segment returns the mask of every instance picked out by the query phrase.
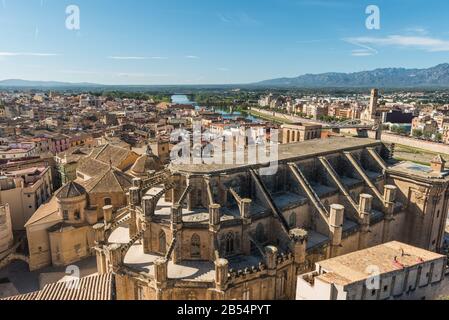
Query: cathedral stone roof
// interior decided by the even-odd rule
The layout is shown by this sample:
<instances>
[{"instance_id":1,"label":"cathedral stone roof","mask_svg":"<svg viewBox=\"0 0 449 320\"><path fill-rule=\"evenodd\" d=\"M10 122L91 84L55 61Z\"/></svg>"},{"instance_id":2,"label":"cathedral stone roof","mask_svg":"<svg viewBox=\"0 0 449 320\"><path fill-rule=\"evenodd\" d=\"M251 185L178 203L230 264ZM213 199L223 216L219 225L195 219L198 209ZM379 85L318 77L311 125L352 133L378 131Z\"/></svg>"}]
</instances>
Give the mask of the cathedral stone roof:
<instances>
[{"instance_id":1,"label":"cathedral stone roof","mask_svg":"<svg viewBox=\"0 0 449 320\"><path fill-rule=\"evenodd\" d=\"M59 191L56 196L59 199L66 199L79 197L86 194L86 190L79 184L75 182L69 182L69 183L62 187Z\"/></svg>"}]
</instances>

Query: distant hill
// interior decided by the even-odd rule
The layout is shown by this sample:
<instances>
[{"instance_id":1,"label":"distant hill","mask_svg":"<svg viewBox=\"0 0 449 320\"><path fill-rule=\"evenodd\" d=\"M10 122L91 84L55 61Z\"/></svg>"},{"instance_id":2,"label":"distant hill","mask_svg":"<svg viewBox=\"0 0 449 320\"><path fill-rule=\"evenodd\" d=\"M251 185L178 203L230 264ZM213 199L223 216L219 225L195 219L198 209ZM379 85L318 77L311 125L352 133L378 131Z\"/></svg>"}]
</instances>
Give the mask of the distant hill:
<instances>
[{"instance_id":1,"label":"distant hill","mask_svg":"<svg viewBox=\"0 0 449 320\"><path fill-rule=\"evenodd\" d=\"M292 78L282 78L263 81L252 84L256 86L267 87L306 87L310 88L325 87L372 87L395 88L418 87L449 87L449 63L444 63L428 69L387 68L353 73L336 73L308 74Z\"/></svg>"},{"instance_id":2,"label":"distant hill","mask_svg":"<svg viewBox=\"0 0 449 320\"><path fill-rule=\"evenodd\" d=\"M48 81L33 81L17 79L10 79L6 80L0 81L0 87L81 87L98 86L102 86L102 85L90 83L70 83L66 82Z\"/></svg>"}]
</instances>

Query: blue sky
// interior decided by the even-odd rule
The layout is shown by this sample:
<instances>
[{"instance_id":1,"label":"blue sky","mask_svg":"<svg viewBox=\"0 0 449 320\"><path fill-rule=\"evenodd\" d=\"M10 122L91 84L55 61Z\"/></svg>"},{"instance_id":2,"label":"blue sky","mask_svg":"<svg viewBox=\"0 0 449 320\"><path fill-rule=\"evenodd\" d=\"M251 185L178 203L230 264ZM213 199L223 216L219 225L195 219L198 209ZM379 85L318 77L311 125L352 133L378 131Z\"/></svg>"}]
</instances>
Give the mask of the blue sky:
<instances>
[{"instance_id":1,"label":"blue sky","mask_svg":"<svg viewBox=\"0 0 449 320\"><path fill-rule=\"evenodd\" d=\"M245 83L279 77L324 72L350 72L386 67L424 68L449 61L449 1L440 0L187 0L0 0L0 79L18 78L32 80L49 80L111 84L206 84ZM368 5L378 5L381 15L381 30L368 30L364 23L368 16L364 11ZM68 5L77 5L80 10L80 30L68 30L65 25Z\"/></svg>"}]
</instances>

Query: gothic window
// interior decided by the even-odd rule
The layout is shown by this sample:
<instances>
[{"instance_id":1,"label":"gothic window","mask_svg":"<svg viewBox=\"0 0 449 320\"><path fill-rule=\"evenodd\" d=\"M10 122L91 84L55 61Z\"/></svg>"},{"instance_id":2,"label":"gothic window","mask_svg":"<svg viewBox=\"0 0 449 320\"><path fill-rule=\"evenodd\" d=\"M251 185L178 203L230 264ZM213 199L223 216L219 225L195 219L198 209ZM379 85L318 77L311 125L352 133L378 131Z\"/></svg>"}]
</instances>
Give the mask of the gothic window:
<instances>
[{"instance_id":1,"label":"gothic window","mask_svg":"<svg viewBox=\"0 0 449 320\"><path fill-rule=\"evenodd\" d=\"M145 300L145 290L143 286L141 285L137 285L137 299L141 301L144 300Z\"/></svg>"},{"instance_id":2,"label":"gothic window","mask_svg":"<svg viewBox=\"0 0 449 320\"><path fill-rule=\"evenodd\" d=\"M112 202L111 198L105 198L104 201L104 205L107 206L111 205L112 203Z\"/></svg>"},{"instance_id":3,"label":"gothic window","mask_svg":"<svg viewBox=\"0 0 449 320\"><path fill-rule=\"evenodd\" d=\"M238 251L240 250L240 235L241 234L237 233L235 235L235 243L234 241L235 250Z\"/></svg>"},{"instance_id":4,"label":"gothic window","mask_svg":"<svg viewBox=\"0 0 449 320\"><path fill-rule=\"evenodd\" d=\"M194 258L201 258L201 241L200 237L196 234L195 233L192 237L191 242L191 257Z\"/></svg>"},{"instance_id":5,"label":"gothic window","mask_svg":"<svg viewBox=\"0 0 449 320\"><path fill-rule=\"evenodd\" d=\"M277 293L279 298L285 298L287 292L288 274L287 272L283 272L277 279L277 287L278 291Z\"/></svg>"},{"instance_id":6,"label":"gothic window","mask_svg":"<svg viewBox=\"0 0 449 320\"><path fill-rule=\"evenodd\" d=\"M79 211L75 211L74 215L74 219L76 220L80 220L81 219L80 212Z\"/></svg>"},{"instance_id":7,"label":"gothic window","mask_svg":"<svg viewBox=\"0 0 449 320\"><path fill-rule=\"evenodd\" d=\"M250 300L251 300L251 293L250 289L247 288L243 290L243 300L247 301Z\"/></svg>"},{"instance_id":8,"label":"gothic window","mask_svg":"<svg viewBox=\"0 0 449 320\"><path fill-rule=\"evenodd\" d=\"M69 214L68 210L64 210L63 213L63 218L64 220L68 220L69 218Z\"/></svg>"},{"instance_id":9,"label":"gothic window","mask_svg":"<svg viewBox=\"0 0 449 320\"><path fill-rule=\"evenodd\" d=\"M294 212L290 215L289 222L289 226L292 228L296 227L297 220L296 217L296 213Z\"/></svg>"},{"instance_id":10,"label":"gothic window","mask_svg":"<svg viewBox=\"0 0 449 320\"><path fill-rule=\"evenodd\" d=\"M166 252L166 236L164 231L162 229L159 234L159 252L165 254Z\"/></svg>"},{"instance_id":11,"label":"gothic window","mask_svg":"<svg viewBox=\"0 0 449 320\"><path fill-rule=\"evenodd\" d=\"M261 243L264 243L266 238L265 237L265 232L264 227L262 223L260 223L256 228L256 240Z\"/></svg>"},{"instance_id":12,"label":"gothic window","mask_svg":"<svg viewBox=\"0 0 449 320\"><path fill-rule=\"evenodd\" d=\"M226 235L225 244L225 251L227 255L234 253L234 234L231 232Z\"/></svg>"}]
</instances>

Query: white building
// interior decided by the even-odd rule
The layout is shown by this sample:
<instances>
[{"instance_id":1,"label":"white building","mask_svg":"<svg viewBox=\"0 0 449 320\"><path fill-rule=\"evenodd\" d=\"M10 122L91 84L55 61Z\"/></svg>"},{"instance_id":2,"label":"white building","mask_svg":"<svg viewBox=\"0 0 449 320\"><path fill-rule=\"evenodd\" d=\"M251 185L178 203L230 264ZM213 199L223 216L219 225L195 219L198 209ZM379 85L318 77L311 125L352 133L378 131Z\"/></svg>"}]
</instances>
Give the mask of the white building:
<instances>
[{"instance_id":1,"label":"white building","mask_svg":"<svg viewBox=\"0 0 449 320\"><path fill-rule=\"evenodd\" d=\"M0 159L4 159L8 160L24 158L30 157L38 155L38 150L35 144L29 143L24 144L18 143L19 144L14 143L7 146L0 146Z\"/></svg>"},{"instance_id":2,"label":"white building","mask_svg":"<svg viewBox=\"0 0 449 320\"><path fill-rule=\"evenodd\" d=\"M391 242L374 247L334 258L316 263L316 271L298 276L297 291L297 300L432 300L444 295L449 295L449 290L447 271L447 257L442 255L397 242Z\"/></svg>"}]
</instances>

